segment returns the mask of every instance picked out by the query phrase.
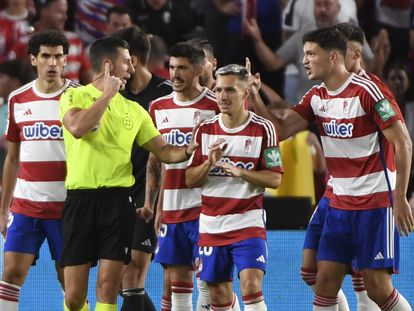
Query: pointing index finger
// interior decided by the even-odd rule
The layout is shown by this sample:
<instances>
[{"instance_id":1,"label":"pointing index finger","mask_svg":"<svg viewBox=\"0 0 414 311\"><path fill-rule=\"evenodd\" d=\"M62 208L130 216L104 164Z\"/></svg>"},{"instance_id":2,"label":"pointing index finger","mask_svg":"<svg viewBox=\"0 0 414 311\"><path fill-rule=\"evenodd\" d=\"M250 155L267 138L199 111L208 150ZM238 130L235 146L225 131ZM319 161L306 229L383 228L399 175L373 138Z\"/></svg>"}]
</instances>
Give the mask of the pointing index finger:
<instances>
[{"instance_id":1,"label":"pointing index finger","mask_svg":"<svg viewBox=\"0 0 414 311\"><path fill-rule=\"evenodd\" d=\"M109 77L110 75L110 64L107 62L105 62L105 66L104 75L105 77Z\"/></svg>"}]
</instances>

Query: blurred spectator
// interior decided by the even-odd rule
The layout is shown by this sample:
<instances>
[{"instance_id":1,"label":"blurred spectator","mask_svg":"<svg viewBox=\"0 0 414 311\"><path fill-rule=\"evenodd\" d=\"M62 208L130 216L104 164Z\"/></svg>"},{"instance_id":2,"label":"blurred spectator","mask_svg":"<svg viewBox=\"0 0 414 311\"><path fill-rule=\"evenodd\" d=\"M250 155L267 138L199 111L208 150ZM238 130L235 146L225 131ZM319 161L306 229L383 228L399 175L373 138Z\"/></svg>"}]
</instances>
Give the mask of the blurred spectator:
<instances>
[{"instance_id":1,"label":"blurred spectator","mask_svg":"<svg viewBox=\"0 0 414 311\"><path fill-rule=\"evenodd\" d=\"M282 25L284 34L284 40L292 34L292 33L304 28L310 24L316 24L314 13L314 2L307 0L289 0L284 9L282 15L283 21ZM356 5L355 0L339 0L340 10L337 18L339 23L346 22L351 22L358 23L357 16L357 9ZM333 3L328 3L329 5Z\"/></svg>"},{"instance_id":2,"label":"blurred spectator","mask_svg":"<svg viewBox=\"0 0 414 311\"><path fill-rule=\"evenodd\" d=\"M406 69L403 64L396 62L398 63L389 63L386 67L384 71L385 82L388 86L392 92L404 116L406 125L410 135L412 141L414 141L414 101L413 90L410 86L410 78L408 73Z\"/></svg>"},{"instance_id":3,"label":"blurred spectator","mask_svg":"<svg viewBox=\"0 0 414 311\"><path fill-rule=\"evenodd\" d=\"M106 34L110 35L124 28L130 27L130 26L134 25L132 15L129 10L124 7L120 6L114 6L108 10L106 15L107 19L106 26Z\"/></svg>"},{"instance_id":4,"label":"blurred spectator","mask_svg":"<svg viewBox=\"0 0 414 311\"><path fill-rule=\"evenodd\" d=\"M4 139L4 136L6 128L8 111L8 106L7 104L9 95L15 90L21 86L31 81L35 78L35 74L33 70L30 65L26 62L21 60L14 60L10 61L7 61L1 64L0 65L0 184L3 170L3 166L6 154L6 147Z\"/></svg>"},{"instance_id":5,"label":"blurred spectator","mask_svg":"<svg viewBox=\"0 0 414 311\"><path fill-rule=\"evenodd\" d=\"M339 0L314 0L314 8L315 24L309 25L304 29L302 29L293 34L275 53L264 41L257 23L254 19L248 20L245 24L246 31L251 37L259 57L268 70L278 70L291 63L295 64L299 71L298 79L297 83L291 85L291 87L284 97L291 103L297 103L304 94L318 82L309 80L302 63L303 59L303 51L302 36L307 32L312 30L319 29L338 24L338 18L340 10ZM373 54L367 42L364 46L364 59L370 63L375 63Z\"/></svg>"},{"instance_id":6,"label":"blurred spectator","mask_svg":"<svg viewBox=\"0 0 414 311\"><path fill-rule=\"evenodd\" d=\"M186 40L190 38L195 28L194 12L191 7L189 1L185 0L130 0L129 7L133 13L135 21L146 32L158 35L165 40L167 47L169 47L180 41Z\"/></svg>"},{"instance_id":7,"label":"blurred spectator","mask_svg":"<svg viewBox=\"0 0 414 311\"><path fill-rule=\"evenodd\" d=\"M261 72L262 80L268 85L279 93L283 95L283 71L276 72L268 70L261 62L251 41L245 35L245 24L246 20L253 18L257 20L264 41L271 49L275 50L281 45L281 1L277 0L212 0L210 5L206 7L205 24L205 28L206 36L209 41L213 45L219 65L222 64L235 63L244 64L245 57L249 57L254 71Z\"/></svg>"},{"instance_id":8,"label":"blurred spectator","mask_svg":"<svg viewBox=\"0 0 414 311\"><path fill-rule=\"evenodd\" d=\"M7 60L9 54L18 37L18 29L16 23L8 19L3 18L5 17L0 16L0 63L1 63Z\"/></svg>"},{"instance_id":9,"label":"blurred spectator","mask_svg":"<svg viewBox=\"0 0 414 311\"><path fill-rule=\"evenodd\" d=\"M77 1L76 12L75 30L79 35L85 45L89 46L95 40L104 36L106 31L107 11L111 8L115 6L126 6L127 0L80 0L82 1Z\"/></svg>"},{"instance_id":10,"label":"blurred spectator","mask_svg":"<svg viewBox=\"0 0 414 311\"><path fill-rule=\"evenodd\" d=\"M37 13L38 17L35 26L35 32L51 29L62 31L69 41L70 45L69 53L67 57L67 65L66 65L63 73L64 77L83 84L86 84L90 82L92 78L91 63L84 49L83 44L79 37L75 32L65 31L64 27L67 19L67 0L39 0L37 8ZM10 54L10 59L27 59L27 45L31 35L27 35L20 38L13 48Z\"/></svg>"},{"instance_id":11,"label":"blurred spectator","mask_svg":"<svg viewBox=\"0 0 414 311\"><path fill-rule=\"evenodd\" d=\"M169 71L166 65L168 59L167 50L167 46L165 42L161 37L157 35L153 35L151 39L151 48L148 63L147 65L150 72L154 74L164 78L168 80L170 79Z\"/></svg>"},{"instance_id":12,"label":"blurred spectator","mask_svg":"<svg viewBox=\"0 0 414 311\"><path fill-rule=\"evenodd\" d=\"M375 16L376 24L375 33L378 33L382 28L387 30L391 47L391 52L389 58L390 62L399 62L403 63L407 60L410 49L410 40L411 20L410 16L413 6L413 0L375 0Z\"/></svg>"},{"instance_id":13,"label":"blurred spectator","mask_svg":"<svg viewBox=\"0 0 414 311\"><path fill-rule=\"evenodd\" d=\"M27 34L33 32L34 28L30 25L30 21L34 18L29 14L29 10L27 8L28 0L6 0L7 4L5 8L0 11L0 18L11 20L17 24L18 32L19 36Z\"/></svg>"}]
</instances>

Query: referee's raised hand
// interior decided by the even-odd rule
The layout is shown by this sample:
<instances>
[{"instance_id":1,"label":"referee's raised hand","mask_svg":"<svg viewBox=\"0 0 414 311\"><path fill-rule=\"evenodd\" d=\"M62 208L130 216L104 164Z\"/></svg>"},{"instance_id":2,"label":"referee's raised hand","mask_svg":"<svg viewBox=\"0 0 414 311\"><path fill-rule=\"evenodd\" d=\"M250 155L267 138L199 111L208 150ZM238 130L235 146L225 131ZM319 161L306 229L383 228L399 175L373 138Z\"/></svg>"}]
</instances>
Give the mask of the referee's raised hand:
<instances>
[{"instance_id":1,"label":"referee's raised hand","mask_svg":"<svg viewBox=\"0 0 414 311\"><path fill-rule=\"evenodd\" d=\"M104 81L103 88L104 88L103 93L111 97L115 96L116 93L120 90L122 83L121 79L113 75L111 75L111 67L112 65L108 62L105 63L104 77Z\"/></svg>"}]
</instances>

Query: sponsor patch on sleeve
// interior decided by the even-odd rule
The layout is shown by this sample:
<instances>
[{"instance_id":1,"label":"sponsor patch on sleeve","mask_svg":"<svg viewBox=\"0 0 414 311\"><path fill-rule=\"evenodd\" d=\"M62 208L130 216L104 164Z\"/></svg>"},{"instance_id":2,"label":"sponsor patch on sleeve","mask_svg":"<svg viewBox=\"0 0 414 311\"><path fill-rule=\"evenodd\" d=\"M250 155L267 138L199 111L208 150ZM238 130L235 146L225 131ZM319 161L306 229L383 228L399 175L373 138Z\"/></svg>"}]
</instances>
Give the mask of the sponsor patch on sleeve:
<instances>
[{"instance_id":1,"label":"sponsor patch on sleeve","mask_svg":"<svg viewBox=\"0 0 414 311\"><path fill-rule=\"evenodd\" d=\"M378 102L375 106L375 108L380 117L382 121L386 121L395 116L396 116L396 112L389 101L386 99L382 99L382 100Z\"/></svg>"},{"instance_id":2,"label":"sponsor patch on sleeve","mask_svg":"<svg viewBox=\"0 0 414 311\"><path fill-rule=\"evenodd\" d=\"M266 167L269 168L279 167L282 166L282 162L280 148L276 147L272 147L270 148L266 148L264 152L265 158Z\"/></svg>"}]
</instances>

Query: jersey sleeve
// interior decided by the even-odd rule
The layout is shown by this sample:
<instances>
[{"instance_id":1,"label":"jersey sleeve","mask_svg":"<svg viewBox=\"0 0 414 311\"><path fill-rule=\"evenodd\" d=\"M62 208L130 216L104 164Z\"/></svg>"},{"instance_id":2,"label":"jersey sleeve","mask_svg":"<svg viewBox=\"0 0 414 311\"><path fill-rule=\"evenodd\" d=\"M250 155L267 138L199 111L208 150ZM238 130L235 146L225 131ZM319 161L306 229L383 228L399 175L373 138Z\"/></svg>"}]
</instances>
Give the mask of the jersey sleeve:
<instances>
[{"instance_id":1,"label":"jersey sleeve","mask_svg":"<svg viewBox=\"0 0 414 311\"><path fill-rule=\"evenodd\" d=\"M315 87L313 87L304 95L299 103L295 106L292 109L300 115L306 120L310 123L312 123L315 119L315 115L311 105L312 96L314 95L313 89L314 91Z\"/></svg>"},{"instance_id":2,"label":"jersey sleeve","mask_svg":"<svg viewBox=\"0 0 414 311\"><path fill-rule=\"evenodd\" d=\"M84 98L82 98L82 93L76 88L69 88L61 95L60 102L60 120L62 121L64 116L68 110L75 108L84 109L86 104L84 100Z\"/></svg>"},{"instance_id":3,"label":"jersey sleeve","mask_svg":"<svg viewBox=\"0 0 414 311\"><path fill-rule=\"evenodd\" d=\"M360 96L361 98L362 105L365 111L371 116L373 120L382 131L398 120L404 122L402 114L400 110L396 101L393 96L387 96L387 92L382 89L381 85L376 84L371 87L370 92L366 91Z\"/></svg>"},{"instance_id":4,"label":"jersey sleeve","mask_svg":"<svg viewBox=\"0 0 414 311\"><path fill-rule=\"evenodd\" d=\"M198 166L203 163L202 144L201 138L202 136L202 132L203 130L201 125L197 130L195 134L195 140L198 145L198 147L194 152L190 158L187 163L187 167L194 167Z\"/></svg>"},{"instance_id":5,"label":"jersey sleeve","mask_svg":"<svg viewBox=\"0 0 414 311\"><path fill-rule=\"evenodd\" d=\"M136 141L139 146L141 146L157 136L161 135L160 133L155 126L150 116L146 110L140 106L139 106L141 111L142 119L142 123L140 128L136 137Z\"/></svg>"},{"instance_id":6,"label":"jersey sleeve","mask_svg":"<svg viewBox=\"0 0 414 311\"><path fill-rule=\"evenodd\" d=\"M273 125L270 121L266 121L263 125L263 134L262 147L259 168L261 170L270 170L270 171L283 173L284 171L279 143L277 134L275 129Z\"/></svg>"},{"instance_id":7,"label":"jersey sleeve","mask_svg":"<svg viewBox=\"0 0 414 311\"><path fill-rule=\"evenodd\" d=\"M20 130L15 120L14 113L14 99L12 96L9 100L8 107L8 113L6 129L5 136L6 140L12 142L17 143L21 141L20 136Z\"/></svg>"}]
</instances>

